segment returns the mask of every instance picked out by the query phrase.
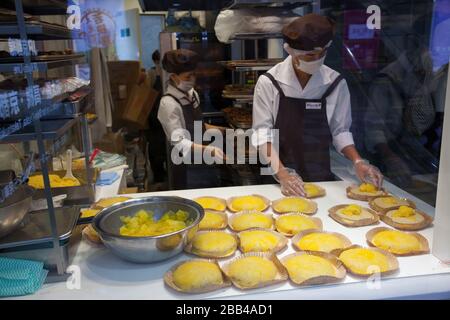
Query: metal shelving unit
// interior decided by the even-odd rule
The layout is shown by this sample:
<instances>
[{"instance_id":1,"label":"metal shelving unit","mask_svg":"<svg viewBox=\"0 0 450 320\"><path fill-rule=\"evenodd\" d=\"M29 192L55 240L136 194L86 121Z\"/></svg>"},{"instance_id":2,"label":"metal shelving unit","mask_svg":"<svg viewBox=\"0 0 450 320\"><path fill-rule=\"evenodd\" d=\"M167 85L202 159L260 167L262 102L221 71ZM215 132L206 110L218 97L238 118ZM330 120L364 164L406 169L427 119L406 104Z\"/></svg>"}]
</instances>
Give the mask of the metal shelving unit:
<instances>
[{"instance_id":1,"label":"metal shelving unit","mask_svg":"<svg viewBox=\"0 0 450 320\"><path fill-rule=\"evenodd\" d=\"M75 114L61 118L54 118L44 113L32 113L51 105L59 104L69 95L63 94L50 99L42 100L41 104L28 109L22 108L29 113L28 116L34 115L32 123L0 139L0 143L24 143L25 148L30 141L36 141L44 184L43 192L48 209L43 211L31 214L23 221L23 226L0 240L0 256L40 260L48 267L54 267L47 278L47 282L66 280L69 275L65 273L69 263L68 258L68 242L79 217L79 207L75 206L59 208L54 208L53 201L53 193L50 184L48 163L51 163L44 142L48 140L56 140L62 136L77 123L81 124L82 145L85 156L87 187L93 187L92 180L93 174L89 164L89 156L91 149L89 144L87 120L85 114ZM0 26L0 37L9 37L14 34L22 41L28 41L29 38L43 40L70 39L70 33L63 27L58 27L40 23L33 23L25 20L25 12L36 15L51 14L65 14L67 2L58 0L3 0L0 6L5 8L14 10L17 17L17 24L11 28L12 34L5 34L11 24ZM17 72L17 67L24 71L20 73L26 78L28 87L33 87L34 83L33 71L45 71L50 69L82 63L85 59L84 55L65 56L58 59L49 58L44 61L35 61L43 58L32 57L28 48L24 46L22 61L15 61L11 63L0 63L0 72ZM7 126L3 122L0 126Z\"/></svg>"},{"instance_id":2,"label":"metal shelving unit","mask_svg":"<svg viewBox=\"0 0 450 320\"><path fill-rule=\"evenodd\" d=\"M66 27L39 21L26 21L25 28L29 39L38 40L58 40L79 38L81 34L77 31L70 30ZM8 23L0 23L0 37L5 37L20 36L20 32L18 27L16 24Z\"/></svg>"}]
</instances>

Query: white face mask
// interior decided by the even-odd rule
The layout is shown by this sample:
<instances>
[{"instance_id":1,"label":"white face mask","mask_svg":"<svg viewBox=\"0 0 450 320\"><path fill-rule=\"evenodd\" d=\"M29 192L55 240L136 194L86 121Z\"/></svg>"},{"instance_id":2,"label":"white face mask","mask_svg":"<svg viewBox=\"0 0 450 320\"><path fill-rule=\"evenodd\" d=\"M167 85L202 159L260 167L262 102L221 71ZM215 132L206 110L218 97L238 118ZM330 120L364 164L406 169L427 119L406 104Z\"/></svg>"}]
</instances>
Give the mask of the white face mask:
<instances>
[{"instance_id":1,"label":"white face mask","mask_svg":"<svg viewBox=\"0 0 450 320\"><path fill-rule=\"evenodd\" d=\"M295 68L301 71L311 75L317 72L323 64L326 57L326 56L321 57L323 58L313 61L307 61L299 60L299 62L294 62L294 64Z\"/></svg>"},{"instance_id":2,"label":"white face mask","mask_svg":"<svg viewBox=\"0 0 450 320\"><path fill-rule=\"evenodd\" d=\"M180 80L179 85L178 83L177 88L184 92L188 92L192 89L193 89L195 85L195 81L191 80L187 81Z\"/></svg>"}]
</instances>

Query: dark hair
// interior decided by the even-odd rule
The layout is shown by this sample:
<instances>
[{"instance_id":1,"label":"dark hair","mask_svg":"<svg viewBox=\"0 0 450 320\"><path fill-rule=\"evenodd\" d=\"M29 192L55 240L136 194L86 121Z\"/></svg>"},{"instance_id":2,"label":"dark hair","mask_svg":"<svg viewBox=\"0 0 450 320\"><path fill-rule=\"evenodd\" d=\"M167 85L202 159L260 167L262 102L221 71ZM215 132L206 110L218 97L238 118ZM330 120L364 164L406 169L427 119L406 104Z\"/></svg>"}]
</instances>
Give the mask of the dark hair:
<instances>
[{"instance_id":1,"label":"dark hair","mask_svg":"<svg viewBox=\"0 0 450 320\"><path fill-rule=\"evenodd\" d=\"M152 55L152 60L155 61L160 61L160 59L161 59L159 50L155 50Z\"/></svg>"}]
</instances>

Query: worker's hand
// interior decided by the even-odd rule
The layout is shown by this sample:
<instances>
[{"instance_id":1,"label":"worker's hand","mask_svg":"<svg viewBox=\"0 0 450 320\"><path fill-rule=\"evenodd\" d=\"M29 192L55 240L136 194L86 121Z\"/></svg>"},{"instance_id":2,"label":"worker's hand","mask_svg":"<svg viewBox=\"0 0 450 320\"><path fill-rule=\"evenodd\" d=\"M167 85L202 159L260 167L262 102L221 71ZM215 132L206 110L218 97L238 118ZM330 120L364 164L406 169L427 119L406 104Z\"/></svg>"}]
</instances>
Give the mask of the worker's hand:
<instances>
[{"instance_id":1,"label":"worker's hand","mask_svg":"<svg viewBox=\"0 0 450 320\"><path fill-rule=\"evenodd\" d=\"M370 183L374 184L377 188L381 188L384 179L383 175L378 168L368 163L367 161L363 160L357 160L359 161L355 161L354 166L355 172L358 178L363 182Z\"/></svg>"},{"instance_id":2,"label":"worker's hand","mask_svg":"<svg viewBox=\"0 0 450 320\"><path fill-rule=\"evenodd\" d=\"M205 149L211 156L215 158L217 162L220 162L222 159L222 163L226 163L227 158L225 154L222 149L219 148L214 146L206 146Z\"/></svg>"},{"instance_id":3,"label":"worker's hand","mask_svg":"<svg viewBox=\"0 0 450 320\"><path fill-rule=\"evenodd\" d=\"M293 169L283 168L275 176L276 180L280 183L281 189L282 194L286 196L298 196L305 197L306 193L304 187L304 183L302 179Z\"/></svg>"}]
</instances>

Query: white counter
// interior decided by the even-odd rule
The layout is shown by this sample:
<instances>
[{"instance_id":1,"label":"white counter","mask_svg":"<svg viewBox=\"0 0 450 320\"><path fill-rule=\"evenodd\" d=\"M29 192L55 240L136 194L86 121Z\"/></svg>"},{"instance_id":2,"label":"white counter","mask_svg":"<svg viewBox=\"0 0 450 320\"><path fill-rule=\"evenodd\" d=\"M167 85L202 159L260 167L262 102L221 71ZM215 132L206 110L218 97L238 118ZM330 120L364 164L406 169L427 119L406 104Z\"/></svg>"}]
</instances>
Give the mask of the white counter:
<instances>
[{"instance_id":1,"label":"white counter","mask_svg":"<svg viewBox=\"0 0 450 320\"><path fill-rule=\"evenodd\" d=\"M400 272L375 283L347 276L341 284L301 288L294 286L288 282L270 287L248 291L243 291L233 288L229 288L205 294L195 295L178 294L165 286L162 279L165 272L175 263L192 257L184 253L172 259L161 263L144 265L134 264L120 260L103 247L95 247L83 239L77 249L72 264L80 267L81 275L80 289L68 289L65 283L46 284L34 295L22 297L24 299L182 299L332 299L370 299L409 298L450 298L450 266L443 264L431 254L409 257L399 257ZM328 217L328 209L334 205L348 203L365 203L347 199L345 194L346 182L328 182L319 184L327 190L327 197L316 199L319 206L318 213L314 216L322 219L324 230L343 233L355 244L366 246L365 233L375 226L356 228L346 228ZM261 194L272 200L282 197L279 188L274 185L264 185L209 189L173 191L131 195L137 197L156 195L175 195L187 198L209 195L225 198L232 196L251 194ZM414 198L420 208L433 215L434 209ZM431 246L433 229L429 228L419 232L427 238ZM277 255L283 256L293 252L290 242L288 248Z\"/></svg>"}]
</instances>

